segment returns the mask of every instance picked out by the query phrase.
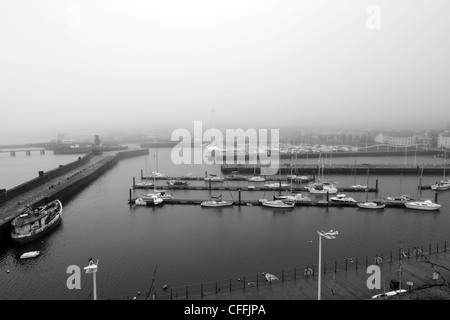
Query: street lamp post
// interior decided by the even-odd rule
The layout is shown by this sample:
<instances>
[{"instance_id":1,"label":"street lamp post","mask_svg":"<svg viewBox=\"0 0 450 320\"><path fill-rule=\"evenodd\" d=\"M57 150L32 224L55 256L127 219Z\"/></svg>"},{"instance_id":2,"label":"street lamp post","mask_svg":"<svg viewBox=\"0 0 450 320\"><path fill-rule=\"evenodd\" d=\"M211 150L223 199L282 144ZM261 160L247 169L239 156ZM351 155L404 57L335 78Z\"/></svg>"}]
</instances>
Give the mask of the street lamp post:
<instances>
[{"instance_id":1,"label":"street lamp post","mask_svg":"<svg viewBox=\"0 0 450 320\"><path fill-rule=\"evenodd\" d=\"M318 300L321 300L321 238L324 237L328 239L333 239L337 238L334 236L338 235L338 231L336 231L330 230L329 232L319 231L316 232L319 234L319 254L318 273Z\"/></svg>"},{"instance_id":2,"label":"street lamp post","mask_svg":"<svg viewBox=\"0 0 450 320\"><path fill-rule=\"evenodd\" d=\"M86 274L91 273L93 274L93 300L97 300L96 281L96 274L98 266L98 261L97 259L97 263L94 263L92 259L89 260L89 265L83 269L87 270L86 271Z\"/></svg>"}]
</instances>

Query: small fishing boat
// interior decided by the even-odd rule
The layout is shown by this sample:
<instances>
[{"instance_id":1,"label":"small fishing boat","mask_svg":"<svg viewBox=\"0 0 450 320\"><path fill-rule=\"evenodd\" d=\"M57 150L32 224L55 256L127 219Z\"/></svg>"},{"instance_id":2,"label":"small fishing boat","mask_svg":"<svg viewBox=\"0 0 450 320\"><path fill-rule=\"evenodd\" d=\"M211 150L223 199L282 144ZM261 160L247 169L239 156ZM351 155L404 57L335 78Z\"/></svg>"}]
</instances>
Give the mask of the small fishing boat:
<instances>
[{"instance_id":1,"label":"small fishing boat","mask_svg":"<svg viewBox=\"0 0 450 320\"><path fill-rule=\"evenodd\" d=\"M390 196L383 198L382 199L383 202L387 204L403 204L409 201L414 201L414 199L410 198L409 195L402 195L398 196Z\"/></svg>"},{"instance_id":2,"label":"small fishing boat","mask_svg":"<svg viewBox=\"0 0 450 320\"><path fill-rule=\"evenodd\" d=\"M251 177L247 180L249 181L254 182L264 182L267 180L264 177L260 176L253 176L255 177Z\"/></svg>"},{"instance_id":3,"label":"small fishing boat","mask_svg":"<svg viewBox=\"0 0 450 320\"><path fill-rule=\"evenodd\" d=\"M296 205L295 204L294 202L288 202L280 200L274 200L272 201L263 199L265 200L261 201L259 202L261 202L263 206L267 207L276 208L292 208Z\"/></svg>"},{"instance_id":4,"label":"small fishing boat","mask_svg":"<svg viewBox=\"0 0 450 320\"><path fill-rule=\"evenodd\" d=\"M426 200L422 201L417 201L405 202L405 207L412 209L430 211L435 210L439 210L441 207L441 205L433 202L430 200Z\"/></svg>"},{"instance_id":5,"label":"small fishing boat","mask_svg":"<svg viewBox=\"0 0 450 320\"><path fill-rule=\"evenodd\" d=\"M211 176L212 177L207 177L206 176L205 181L217 182L221 182L225 179L221 177Z\"/></svg>"},{"instance_id":6,"label":"small fishing boat","mask_svg":"<svg viewBox=\"0 0 450 320\"><path fill-rule=\"evenodd\" d=\"M27 211L15 218L12 222L13 231L11 233L11 238L14 243L24 243L32 241L42 236L58 225L62 219L62 205L59 200L55 200L45 205L37 208L28 207Z\"/></svg>"},{"instance_id":7,"label":"small fishing boat","mask_svg":"<svg viewBox=\"0 0 450 320\"><path fill-rule=\"evenodd\" d=\"M346 197L346 195L344 194L338 194L334 197L332 197L331 196L330 201L334 202L343 203L355 203L356 201L356 200L350 197Z\"/></svg>"},{"instance_id":8,"label":"small fishing boat","mask_svg":"<svg viewBox=\"0 0 450 320\"><path fill-rule=\"evenodd\" d=\"M189 184L189 182L185 181L173 180L169 180L171 181L167 181L166 184L170 186L188 186Z\"/></svg>"},{"instance_id":9,"label":"small fishing boat","mask_svg":"<svg viewBox=\"0 0 450 320\"><path fill-rule=\"evenodd\" d=\"M163 203L163 199L155 197L147 200L142 199L144 198L139 198L135 200L135 205L140 206L154 206L159 205Z\"/></svg>"},{"instance_id":10,"label":"small fishing boat","mask_svg":"<svg viewBox=\"0 0 450 320\"><path fill-rule=\"evenodd\" d=\"M146 180L143 180L143 181L136 183L134 186L135 189L147 189L152 188L154 187L154 183Z\"/></svg>"},{"instance_id":11,"label":"small fishing boat","mask_svg":"<svg viewBox=\"0 0 450 320\"><path fill-rule=\"evenodd\" d=\"M450 182L448 181L440 181L430 186L432 190L440 191L449 190L450 188Z\"/></svg>"},{"instance_id":12,"label":"small fishing boat","mask_svg":"<svg viewBox=\"0 0 450 320\"><path fill-rule=\"evenodd\" d=\"M233 204L233 202L232 201L228 201L222 200L222 196L221 195L217 197L210 197L212 198L208 201L203 201L201 204L202 207L221 207L232 206Z\"/></svg>"},{"instance_id":13,"label":"small fishing boat","mask_svg":"<svg viewBox=\"0 0 450 320\"><path fill-rule=\"evenodd\" d=\"M359 208L370 209L381 209L385 208L385 204L383 203L377 203L370 201L369 202L365 202L357 203L357 205Z\"/></svg>"},{"instance_id":14,"label":"small fishing boat","mask_svg":"<svg viewBox=\"0 0 450 320\"><path fill-rule=\"evenodd\" d=\"M308 191L313 194L333 194L338 192L338 189L333 185L327 182L322 182L320 183L315 183L306 188L308 189Z\"/></svg>"},{"instance_id":15,"label":"small fishing boat","mask_svg":"<svg viewBox=\"0 0 450 320\"><path fill-rule=\"evenodd\" d=\"M275 183L265 184L264 187L271 188L280 188L280 183L276 183L278 182ZM287 183L283 183L282 182L281 187L289 187L292 185Z\"/></svg>"},{"instance_id":16,"label":"small fishing boat","mask_svg":"<svg viewBox=\"0 0 450 320\"><path fill-rule=\"evenodd\" d=\"M40 251L30 251L25 253L20 256L20 259L27 259L37 257L40 253Z\"/></svg>"},{"instance_id":17,"label":"small fishing boat","mask_svg":"<svg viewBox=\"0 0 450 320\"><path fill-rule=\"evenodd\" d=\"M160 192L144 194L142 194L142 199L145 201L149 201L155 198L159 198L164 200L173 199L173 195L169 194L164 191L160 191Z\"/></svg>"},{"instance_id":18,"label":"small fishing boat","mask_svg":"<svg viewBox=\"0 0 450 320\"><path fill-rule=\"evenodd\" d=\"M204 207L222 207L229 206L233 205L233 202L229 201L222 200L220 201L211 200L209 201L205 201L201 203L201 206Z\"/></svg>"},{"instance_id":19,"label":"small fishing boat","mask_svg":"<svg viewBox=\"0 0 450 320\"><path fill-rule=\"evenodd\" d=\"M286 197L284 200L285 201L301 202L306 201L310 201L312 200L308 197L307 197L300 193L296 193L298 194L291 194L291 195Z\"/></svg>"}]
</instances>

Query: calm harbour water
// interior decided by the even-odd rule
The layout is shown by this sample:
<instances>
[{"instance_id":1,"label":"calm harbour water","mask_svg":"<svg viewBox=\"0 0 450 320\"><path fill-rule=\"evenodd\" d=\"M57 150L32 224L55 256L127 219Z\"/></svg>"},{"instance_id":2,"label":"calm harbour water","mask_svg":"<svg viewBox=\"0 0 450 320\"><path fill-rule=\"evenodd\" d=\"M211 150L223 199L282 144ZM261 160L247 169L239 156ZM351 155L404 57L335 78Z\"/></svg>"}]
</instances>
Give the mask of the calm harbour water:
<instances>
[{"instance_id":1,"label":"calm harbour water","mask_svg":"<svg viewBox=\"0 0 450 320\"><path fill-rule=\"evenodd\" d=\"M187 205L165 205L159 208L131 207L126 203L133 176L139 178L141 168L144 172L156 169L154 149L149 156L123 160L64 205L63 223L50 234L30 244L15 247L9 243L0 243L0 299L87 299L92 289L92 276L82 274L82 290L68 290L66 269L70 265L86 266L90 257L100 260L97 278L98 297L102 299L120 297L149 289L156 264L158 268L154 287L159 289L165 284L172 287L271 271L317 263L318 240L316 230L339 230L338 238L323 244L323 261L331 261L397 250L400 240L405 247L446 241L450 230L450 191L438 193L442 208L438 213L389 208L382 211L367 211L355 208L297 207L289 211L247 206L218 209ZM370 186L378 178L380 191L377 195L371 193L369 198L407 193L418 198L418 176L370 176ZM188 165L176 166L170 162L170 149L158 149L158 171L173 175L184 175L189 172L203 176L205 171L220 174L219 166ZM42 156L35 154L25 160L48 159L49 169L73 160L78 156ZM328 176L328 180L339 181L342 186L365 182L366 176ZM175 198L195 198L208 199L208 191L171 191ZM394 158L358 158L358 163L403 163L404 159ZM270 198L274 192L242 192L242 199ZM35 259L19 260L21 253L40 249L41 255ZM2 169L0 177L7 183L15 185L35 176L19 181L9 182L11 171ZM224 199L237 200L237 193L222 192ZM354 159L334 158L332 163L354 163ZM424 176L424 184L429 184L443 177ZM434 158L417 157L417 163L433 163ZM345 193L357 200L363 200L365 195L361 193ZM434 198L434 192L422 191L421 198ZM39 164L39 168L29 166L34 174L44 165ZM22 161L23 155L7 161ZM145 191L136 190L136 196ZM226 182L231 186L239 182ZM28 166L22 162L19 167ZM206 182L194 182L201 185Z\"/></svg>"}]
</instances>

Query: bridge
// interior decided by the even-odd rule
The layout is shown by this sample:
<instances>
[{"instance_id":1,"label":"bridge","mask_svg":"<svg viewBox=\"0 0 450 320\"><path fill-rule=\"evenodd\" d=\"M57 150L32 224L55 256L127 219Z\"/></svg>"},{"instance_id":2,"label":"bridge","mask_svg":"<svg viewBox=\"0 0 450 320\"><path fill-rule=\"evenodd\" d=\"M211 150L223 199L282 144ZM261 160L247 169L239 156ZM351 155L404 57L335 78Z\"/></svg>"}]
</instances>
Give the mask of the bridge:
<instances>
[{"instance_id":1,"label":"bridge","mask_svg":"<svg viewBox=\"0 0 450 320\"><path fill-rule=\"evenodd\" d=\"M45 154L45 148L35 148L31 149L20 149L8 150L4 150L0 149L0 153L10 153L11 156L16 156L16 153L24 152L27 156L31 155L31 152L38 152L42 155Z\"/></svg>"}]
</instances>

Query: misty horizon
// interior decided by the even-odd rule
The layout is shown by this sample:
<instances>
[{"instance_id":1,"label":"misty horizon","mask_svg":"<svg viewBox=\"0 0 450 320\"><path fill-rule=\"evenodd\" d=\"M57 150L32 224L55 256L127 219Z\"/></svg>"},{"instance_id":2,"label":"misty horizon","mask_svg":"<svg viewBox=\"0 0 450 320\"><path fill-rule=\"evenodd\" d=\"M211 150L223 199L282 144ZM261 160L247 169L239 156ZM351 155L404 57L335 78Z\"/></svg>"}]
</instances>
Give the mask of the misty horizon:
<instances>
[{"instance_id":1,"label":"misty horizon","mask_svg":"<svg viewBox=\"0 0 450 320\"><path fill-rule=\"evenodd\" d=\"M2 125L0 131L0 144L49 141L61 133L72 135L101 135L112 131L148 134L171 131L177 128L192 128L195 120L203 121L204 128L299 128L330 128L334 130L438 130L447 127L450 111L450 94L447 87L450 79L450 64L445 33L450 33L450 22L447 18L448 3L436 0L439 6L417 1L400 2L320 1L301 3L297 1L152 1L136 1L131 4L121 0L107 1L52 1L44 3L26 1L26 7L12 1L0 5L0 39L4 45L0 52ZM368 9L373 4L380 9L380 29L370 29L367 24L372 14Z\"/></svg>"}]
</instances>

